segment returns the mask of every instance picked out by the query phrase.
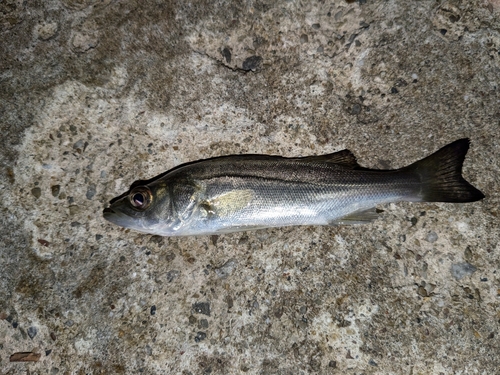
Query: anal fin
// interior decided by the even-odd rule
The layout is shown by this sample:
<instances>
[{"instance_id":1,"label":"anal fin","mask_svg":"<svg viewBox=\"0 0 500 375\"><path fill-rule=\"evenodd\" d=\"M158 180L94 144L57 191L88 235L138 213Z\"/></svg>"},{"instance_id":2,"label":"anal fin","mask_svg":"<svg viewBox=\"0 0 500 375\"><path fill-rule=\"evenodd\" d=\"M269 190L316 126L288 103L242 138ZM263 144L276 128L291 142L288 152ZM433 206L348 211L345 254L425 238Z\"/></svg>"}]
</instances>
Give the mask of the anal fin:
<instances>
[{"instance_id":1,"label":"anal fin","mask_svg":"<svg viewBox=\"0 0 500 375\"><path fill-rule=\"evenodd\" d=\"M354 212L350 214L335 220L329 223L329 225L346 225L365 224L369 223L377 219L379 215L378 214L383 211L378 210L374 207L364 210L359 210Z\"/></svg>"}]
</instances>

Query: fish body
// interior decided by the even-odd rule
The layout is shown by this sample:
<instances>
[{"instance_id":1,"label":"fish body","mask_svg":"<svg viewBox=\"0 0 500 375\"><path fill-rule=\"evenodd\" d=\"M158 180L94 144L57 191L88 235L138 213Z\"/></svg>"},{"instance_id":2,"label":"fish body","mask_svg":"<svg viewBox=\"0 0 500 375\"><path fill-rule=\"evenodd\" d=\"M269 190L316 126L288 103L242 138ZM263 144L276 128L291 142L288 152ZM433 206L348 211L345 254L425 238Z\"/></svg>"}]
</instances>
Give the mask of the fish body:
<instances>
[{"instance_id":1,"label":"fish body","mask_svg":"<svg viewBox=\"0 0 500 375\"><path fill-rule=\"evenodd\" d=\"M432 155L409 166L395 170L373 170L360 167L352 153L348 149L332 154L299 158L288 158L264 155L233 155L198 161L179 166L151 180L135 182L128 192L112 200L109 207L104 210L104 218L118 225L142 232L166 236L209 235L264 228L301 225L329 225L363 223L373 220L378 216L374 208L379 204L402 201L471 202L485 198L482 193L462 178L461 173L462 165L469 146L469 139L461 139L446 146Z\"/></svg>"}]
</instances>

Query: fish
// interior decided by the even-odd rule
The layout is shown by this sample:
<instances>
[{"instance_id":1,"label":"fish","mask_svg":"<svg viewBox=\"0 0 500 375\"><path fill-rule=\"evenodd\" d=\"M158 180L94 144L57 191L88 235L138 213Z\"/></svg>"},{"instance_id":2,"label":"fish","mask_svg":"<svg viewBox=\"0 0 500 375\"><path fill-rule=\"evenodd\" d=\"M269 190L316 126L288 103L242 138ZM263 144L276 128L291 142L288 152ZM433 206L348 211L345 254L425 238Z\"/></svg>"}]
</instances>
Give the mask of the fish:
<instances>
[{"instance_id":1,"label":"fish","mask_svg":"<svg viewBox=\"0 0 500 375\"><path fill-rule=\"evenodd\" d=\"M133 183L128 191L110 201L109 206L103 209L103 218L114 224L140 232L163 236L180 236L213 235L266 228L305 225L341 225L368 223L378 218L377 205L393 202L443 202L458 203L473 202L484 199L485 195L462 177L462 168L470 143L470 139L464 138L451 143L425 158L400 169L386 170L368 169L359 165L353 153L348 150L323 155L291 158L276 156L255 154L222 156L183 164L149 180L140 180Z\"/></svg>"}]
</instances>

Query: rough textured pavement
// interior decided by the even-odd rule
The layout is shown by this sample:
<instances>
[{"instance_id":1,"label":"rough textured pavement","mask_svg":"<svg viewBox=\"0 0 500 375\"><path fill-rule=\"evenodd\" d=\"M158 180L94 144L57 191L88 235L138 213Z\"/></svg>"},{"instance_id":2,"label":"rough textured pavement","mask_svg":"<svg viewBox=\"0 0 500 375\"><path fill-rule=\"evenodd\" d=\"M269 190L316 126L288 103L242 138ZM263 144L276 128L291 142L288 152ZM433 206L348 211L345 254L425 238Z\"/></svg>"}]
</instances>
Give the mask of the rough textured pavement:
<instances>
[{"instance_id":1,"label":"rough textured pavement","mask_svg":"<svg viewBox=\"0 0 500 375\"><path fill-rule=\"evenodd\" d=\"M496 0L418 1L154 1L68 0L38 1L5 0L0 3L0 224L0 374L186 374L494 374L500 366L499 190L500 186L500 2ZM298 157L350 148L364 167L396 168L422 158L447 143L466 136L473 142L464 167L464 176L486 194L486 200L470 204L385 204L380 219L366 226L285 228L207 237L163 238L123 230L104 221L101 213L109 199L125 191L134 180L150 178L181 163L224 154L263 153ZM31 352L28 362L9 362L17 352Z\"/></svg>"}]
</instances>

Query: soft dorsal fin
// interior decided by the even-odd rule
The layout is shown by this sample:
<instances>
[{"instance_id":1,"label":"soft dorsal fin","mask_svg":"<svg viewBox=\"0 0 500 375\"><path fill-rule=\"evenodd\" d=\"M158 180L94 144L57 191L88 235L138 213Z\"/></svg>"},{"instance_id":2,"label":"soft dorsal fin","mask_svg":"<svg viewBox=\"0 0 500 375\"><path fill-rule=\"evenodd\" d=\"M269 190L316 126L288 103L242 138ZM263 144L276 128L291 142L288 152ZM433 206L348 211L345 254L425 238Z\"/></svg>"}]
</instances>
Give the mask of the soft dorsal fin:
<instances>
[{"instance_id":1,"label":"soft dorsal fin","mask_svg":"<svg viewBox=\"0 0 500 375\"><path fill-rule=\"evenodd\" d=\"M339 166L351 169L360 168L359 164L357 163L356 158L353 153L349 150L345 149L334 153L322 155L302 157L296 159L306 162L314 162L329 163L339 165Z\"/></svg>"}]
</instances>

